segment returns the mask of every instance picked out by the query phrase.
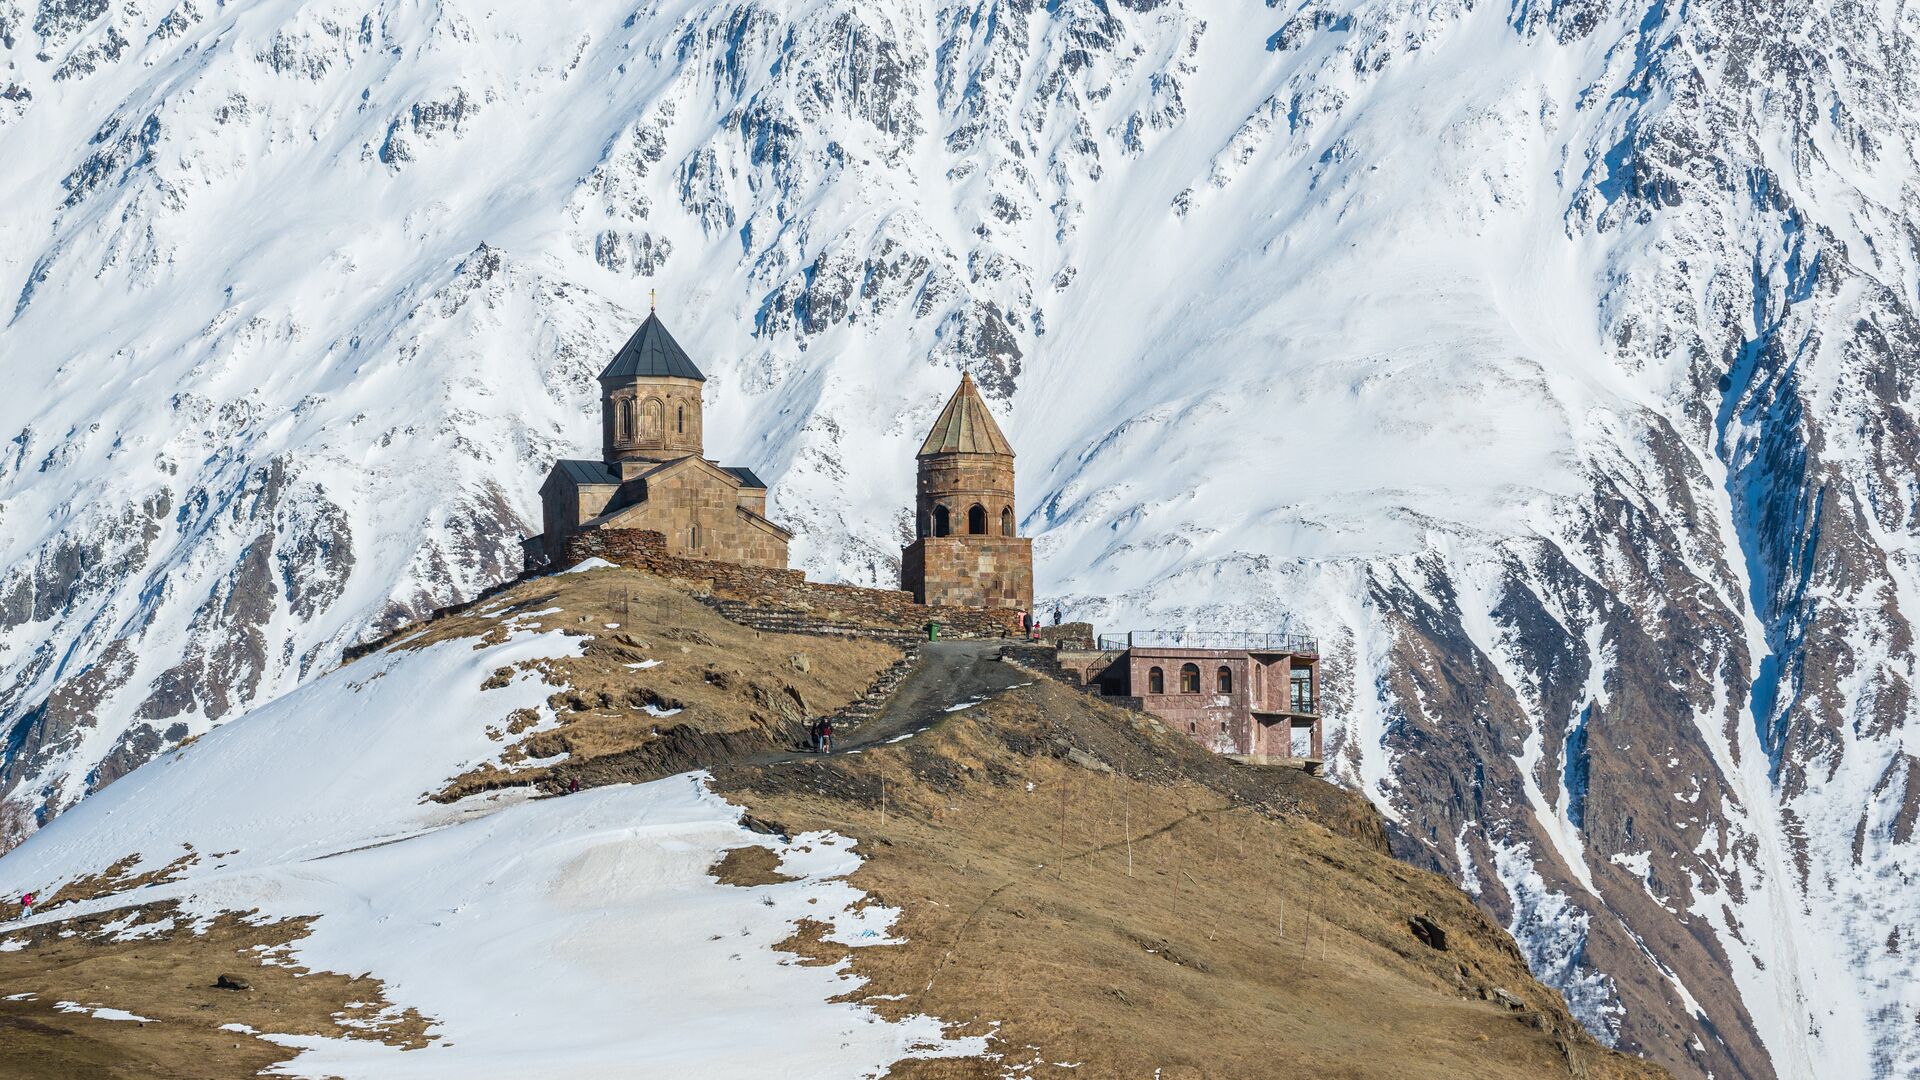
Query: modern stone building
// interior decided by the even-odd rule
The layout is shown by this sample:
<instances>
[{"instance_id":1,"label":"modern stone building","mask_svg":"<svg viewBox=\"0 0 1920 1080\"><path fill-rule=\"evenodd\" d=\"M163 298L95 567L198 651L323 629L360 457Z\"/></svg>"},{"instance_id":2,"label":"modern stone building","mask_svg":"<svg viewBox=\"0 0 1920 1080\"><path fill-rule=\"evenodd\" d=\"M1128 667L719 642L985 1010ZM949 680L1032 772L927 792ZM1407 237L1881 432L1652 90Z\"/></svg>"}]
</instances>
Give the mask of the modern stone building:
<instances>
[{"instance_id":1,"label":"modern stone building","mask_svg":"<svg viewBox=\"0 0 1920 1080\"><path fill-rule=\"evenodd\" d=\"M559 460L541 487L544 533L524 542L530 564L561 564L570 538L591 530L648 530L663 534L669 554L785 569L790 533L766 518L766 485L745 467L722 467L703 457L702 373L652 313L601 373L602 460Z\"/></svg>"},{"instance_id":2,"label":"modern stone building","mask_svg":"<svg viewBox=\"0 0 1920 1080\"><path fill-rule=\"evenodd\" d=\"M1104 695L1136 699L1143 708L1205 746L1223 753L1264 760L1289 759L1316 761L1322 758L1322 723L1319 705L1318 646L1313 639L1287 635L1177 631L1138 631L1122 639L1102 638L1094 651L1058 653L1058 663Z\"/></svg>"},{"instance_id":3,"label":"modern stone building","mask_svg":"<svg viewBox=\"0 0 1920 1080\"><path fill-rule=\"evenodd\" d=\"M902 587L925 605L1031 610L1033 593L1032 541L1019 535L1015 506L1014 452L968 374L962 380L917 453L916 540L902 552Z\"/></svg>"}]
</instances>

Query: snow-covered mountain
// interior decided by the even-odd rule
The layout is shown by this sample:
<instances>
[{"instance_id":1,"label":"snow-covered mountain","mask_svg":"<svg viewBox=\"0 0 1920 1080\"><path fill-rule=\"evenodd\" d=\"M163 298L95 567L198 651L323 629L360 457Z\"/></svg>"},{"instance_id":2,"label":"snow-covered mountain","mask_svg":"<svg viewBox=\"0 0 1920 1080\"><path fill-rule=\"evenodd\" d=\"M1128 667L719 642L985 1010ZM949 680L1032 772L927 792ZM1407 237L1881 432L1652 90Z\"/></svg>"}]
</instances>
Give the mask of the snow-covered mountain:
<instances>
[{"instance_id":1,"label":"snow-covered mountain","mask_svg":"<svg viewBox=\"0 0 1920 1080\"><path fill-rule=\"evenodd\" d=\"M1913 694L1920 546L1914 396L1920 283L1916 15L1900 6L1314 0L1263 5L1171 0L579 2L570 4L0 0L0 356L10 389L0 407L0 717L7 729L0 784L16 804L55 813L172 744L315 677L355 640L510 576L549 461L596 446L592 376L658 289L662 316L709 374L709 452L759 470L808 570L861 582L888 582L906 519L914 442L963 368L1007 410L1043 592L1101 625L1309 626L1327 643L1340 771L1399 821L1412 847L1478 894L1596 1033L1691 1076L1920 1076L1920 731Z\"/></svg>"}]
</instances>

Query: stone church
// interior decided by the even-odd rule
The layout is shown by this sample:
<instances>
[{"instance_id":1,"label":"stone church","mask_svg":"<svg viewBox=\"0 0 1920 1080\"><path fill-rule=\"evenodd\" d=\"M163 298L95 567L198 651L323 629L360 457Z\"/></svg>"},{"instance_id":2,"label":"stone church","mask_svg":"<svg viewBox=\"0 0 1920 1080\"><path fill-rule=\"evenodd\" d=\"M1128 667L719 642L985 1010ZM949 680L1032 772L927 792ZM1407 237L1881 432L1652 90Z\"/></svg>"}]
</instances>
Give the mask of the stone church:
<instances>
[{"instance_id":1,"label":"stone church","mask_svg":"<svg viewBox=\"0 0 1920 1080\"><path fill-rule=\"evenodd\" d=\"M1014 451L993 418L970 375L964 376L917 453L916 539L902 551L902 587L923 605L1031 610L1034 586L1031 539L1019 536L1015 502Z\"/></svg>"},{"instance_id":2,"label":"stone church","mask_svg":"<svg viewBox=\"0 0 1920 1080\"><path fill-rule=\"evenodd\" d=\"M600 374L603 454L600 460L557 460L541 488L544 534L524 541L530 561L562 566L568 539L592 530L647 530L663 534L670 555L785 569L791 533L766 518L767 487L749 468L721 466L703 457L702 391L705 377L658 319L653 312Z\"/></svg>"}]
</instances>

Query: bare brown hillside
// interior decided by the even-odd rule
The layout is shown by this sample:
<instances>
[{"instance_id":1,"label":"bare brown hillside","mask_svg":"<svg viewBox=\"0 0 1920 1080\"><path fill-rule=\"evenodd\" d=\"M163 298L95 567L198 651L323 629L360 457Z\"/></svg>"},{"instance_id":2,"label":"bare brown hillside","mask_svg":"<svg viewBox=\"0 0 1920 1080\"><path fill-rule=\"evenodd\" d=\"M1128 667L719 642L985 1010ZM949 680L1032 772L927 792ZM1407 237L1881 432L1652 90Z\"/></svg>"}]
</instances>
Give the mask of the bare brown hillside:
<instances>
[{"instance_id":1,"label":"bare brown hillside","mask_svg":"<svg viewBox=\"0 0 1920 1080\"><path fill-rule=\"evenodd\" d=\"M718 788L787 830L831 829L858 837L866 860L854 883L902 911L900 947L841 950L802 934L791 946L820 962L843 961L870 980L860 997L888 1014L925 1012L959 1022L972 1034L994 1029L1007 1062L910 1062L894 1069L895 1078L998 1077L1008 1063L1031 1067L1033 1076L1126 1077L1661 1077L1659 1067L1599 1047L1569 1015L1559 995L1533 980L1512 941L1447 880L1390 858L1376 814L1360 798L1296 771L1240 765L1195 749L1143 716L1110 708L1044 680L967 711L908 741L822 761L717 771Z\"/></svg>"},{"instance_id":2,"label":"bare brown hillside","mask_svg":"<svg viewBox=\"0 0 1920 1080\"><path fill-rule=\"evenodd\" d=\"M1378 814L1359 796L1297 771L1241 765L1201 750L1155 723L994 659L998 646L962 643L922 651L924 667L891 698L899 708L850 728L833 756L791 753L805 720L849 706L902 667L897 626L888 640L781 633L741 625L691 594L701 584L607 569L528 581L395 638L394 647L503 634L506 623L585 636L579 656L538 662L560 724L536 734L500 717L476 716L510 754L544 761L534 769L479 768L431 797L446 799L513 783L551 794L705 767L756 828L796 834L824 828L855 837L865 861L852 880L877 901L900 908L895 944L845 950L805 922L784 946L805 963L843 963L865 981L853 994L887 1016L923 1013L992 1039L992 1059L899 1063L896 1080L1017 1076L1181 1078L1348 1077L1432 1078L1661 1077L1659 1068L1600 1048L1571 1018L1558 995L1532 979L1511 940L1446 879L1392 859ZM249 1077L293 1054L252 1032L344 1033L409 1045L436 1021L410 1013L387 1030L356 1023L386 1003L377 978L289 971L271 958L308 927L226 918L196 931L150 911L151 937L111 940L103 913L42 925L22 948L0 953L0 986L25 995L0 1009L0 1074L51 1077ZM746 890L784 880L776 861L757 846L720 859L712 874ZM47 911L76 899L124 897L125 911L142 912L141 879L108 874L51 895ZM63 1001L130 1011L144 1020L113 1022L60 1008ZM246 992L214 987L223 972L251 982Z\"/></svg>"}]
</instances>

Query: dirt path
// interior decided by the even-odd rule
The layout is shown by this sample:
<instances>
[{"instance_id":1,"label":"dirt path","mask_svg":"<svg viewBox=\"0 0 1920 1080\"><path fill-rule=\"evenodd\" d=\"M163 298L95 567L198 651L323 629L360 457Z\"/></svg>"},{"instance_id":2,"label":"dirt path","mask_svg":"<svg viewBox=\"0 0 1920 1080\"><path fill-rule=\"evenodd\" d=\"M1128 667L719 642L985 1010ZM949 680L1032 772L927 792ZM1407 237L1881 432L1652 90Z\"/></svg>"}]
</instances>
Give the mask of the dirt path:
<instances>
[{"instance_id":1,"label":"dirt path","mask_svg":"<svg viewBox=\"0 0 1920 1080\"><path fill-rule=\"evenodd\" d=\"M919 663L879 714L852 729L835 730L834 755L909 737L938 723L958 707L982 701L1002 691L1032 681L1032 676L997 659L1002 642L991 640L932 641L922 646ZM743 763L759 765L818 759L820 755L798 750L760 754Z\"/></svg>"}]
</instances>

